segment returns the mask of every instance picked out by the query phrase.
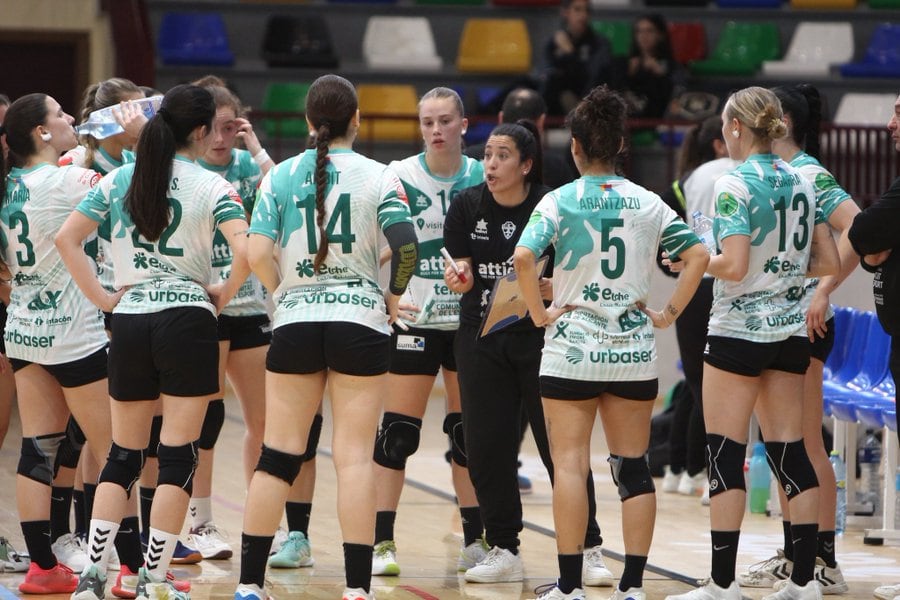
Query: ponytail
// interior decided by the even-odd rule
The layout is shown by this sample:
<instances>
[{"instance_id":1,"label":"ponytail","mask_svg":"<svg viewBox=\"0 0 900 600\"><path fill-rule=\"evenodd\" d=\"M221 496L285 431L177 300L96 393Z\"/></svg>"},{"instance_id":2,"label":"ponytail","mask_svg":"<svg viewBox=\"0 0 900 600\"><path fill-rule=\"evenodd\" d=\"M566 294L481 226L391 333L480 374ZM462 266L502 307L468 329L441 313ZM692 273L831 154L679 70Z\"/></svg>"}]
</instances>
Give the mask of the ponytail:
<instances>
[{"instance_id":1,"label":"ponytail","mask_svg":"<svg viewBox=\"0 0 900 600\"><path fill-rule=\"evenodd\" d=\"M325 216L325 198L327 190L327 180L328 146L331 135L329 123L325 122L320 125L316 133L316 152L315 183L316 187L315 198L316 222L319 233L319 241L314 262L314 269L317 274L328 253L328 241L324 222Z\"/></svg>"}]
</instances>

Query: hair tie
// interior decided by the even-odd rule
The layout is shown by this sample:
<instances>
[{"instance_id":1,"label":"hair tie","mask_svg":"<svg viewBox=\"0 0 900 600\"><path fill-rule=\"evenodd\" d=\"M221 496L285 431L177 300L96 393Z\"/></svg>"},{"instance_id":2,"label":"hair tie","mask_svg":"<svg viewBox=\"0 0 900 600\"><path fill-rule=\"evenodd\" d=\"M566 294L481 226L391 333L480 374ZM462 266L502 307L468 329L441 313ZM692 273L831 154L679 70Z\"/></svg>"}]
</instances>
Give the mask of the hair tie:
<instances>
[{"instance_id":1,"label":"hair tie","mask_svg":"<svg viewBox=\"0 0 900 600\"><path fill-rule=\"evenodd\" d=\"M157 114L169 125L171 125L171 116L165 107L161 107L157 110Z\"/></svg>"}]
</instances>

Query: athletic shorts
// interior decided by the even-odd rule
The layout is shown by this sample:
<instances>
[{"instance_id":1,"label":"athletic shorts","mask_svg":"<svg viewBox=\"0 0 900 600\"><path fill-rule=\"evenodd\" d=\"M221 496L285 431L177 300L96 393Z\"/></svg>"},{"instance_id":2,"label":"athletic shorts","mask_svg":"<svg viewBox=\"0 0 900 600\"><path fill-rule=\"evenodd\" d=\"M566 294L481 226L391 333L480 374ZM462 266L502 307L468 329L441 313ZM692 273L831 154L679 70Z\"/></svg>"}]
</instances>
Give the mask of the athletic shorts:
<instances>
[{"instance_id":1,"label":"athletic shorts","mask_svg":"<svg viewBox=\"0 0 900 600\"><path fill-rule=\"evenodd\" d=\"M815 336L815 341L810 344L810 356L824 363L827 359L834 346L835 336L835 320L833 317L826 322L827 331L824 337L819 337L817 333Z\"/></svg>"},{"instance_id":2,"label":"athletic shorts","mask_svg":"<svg viewBox=\"0 0 900 600\"><path fill-rule=\"evenodd\" d=\"M655 401L658 396L658 379L639 381L588 381L568 379L549 376L540 376L540 389L542 398L565 400L586 400L596 398L606 393L631 400L646 401Z\"/></svg>"},{"instance_id":3,"label":"athletic shorts","mask_svg":"<svg viewBox=\"0 0 900 600\"><path fill-rule=\"evenodd\" d=\"M419 328L411 328L407 331L398 330L395 326L390 341L390 372L394 374L407 375L427 375L436 376L442 367L450 371L457 371L456 362L453 348L456 330L439 330Z\"/></svg>"},{"instance_id":4,"label":"athletic shorts","mask_svg":"<svg viewBox=\"0 0 900 600\"><path fill-rule=\"evenodd\" d=\"M741 339L718 336L707 336L707 348L704 354L704 361L712 366L728 372L750 377L758 377L765 370L774 370L803 375L808 368L810 359L810 344L807 337L793 336L781 341L768 343L756 342Z\"/></svg>"},{"instance_id":5,"label":"athletic shorts","mask_svg":"<svg viewBox=\"0 0 900 600\"><path fill-rule=\"evenodd\" d=\"M6 355L5 336L5 329L7 317L7 309L6 305L0 302L0 353Z\"/></svg>"},{"instance_id":6,"label":"athletic shorts","mask_svg":"<svg viewBox=\"0 0 900 600\"><path fill-rule=\"evenodd\" d=\"M266 314L259 315L239 316L218 315L218 341L230 341L230 351L254 348L270 344L272 337L271 322Z\"/></svg>"},{"instance_id":7,"label":"athletic shorts","mask_svg":"<svg viewBox=\"0 0 900 600\"><path fill-rule=\"evenodd\" d=\"M218 374L219 351L216 319L209 310L197 307L179 307L149 314L113 314L109 362L109 380L110 396L119 401L154 400L162 394L183 397L197 397L215 394L219 391Z\"/></svg>"},{"instance_id":8,"label":"athletic shorts","mask_svg":"<svg viewBox=\"0 0 900 600\"><path fill-rule=\"evenodd\" d=\"M36 364L41 367L57 380L61 387L74 388L107 378L107 364L108 358L106 345L100 349L88 356L77 360L59 364L47 365L14 358L9 359L14 373L32 364Z\"/></svg>"},{"instance_id":9,"label":"athletic shorts","mask_svg":"<svg viewBox=\"0 0 900 600\"><path fill-rule=\"evenodd\" d=\"M274 329L266 360L266 369L272 373L293 374L312 374L328 369L344 374L358 376L374 376L387 372L389 365L389 336L363 325L339 321L329 322L307 322L287 324Z\"/></svg>"},{"instance_id":10,"label":"athletic shorts","mask_svg":"<svg viewBox=\"0 0 900 600\"><path fill-rule=\"evenodd\" d=\"M104 318L104 327L107 332L111 331L112 313L108 312L103 312Z\"/></svg>"}]
</instances>

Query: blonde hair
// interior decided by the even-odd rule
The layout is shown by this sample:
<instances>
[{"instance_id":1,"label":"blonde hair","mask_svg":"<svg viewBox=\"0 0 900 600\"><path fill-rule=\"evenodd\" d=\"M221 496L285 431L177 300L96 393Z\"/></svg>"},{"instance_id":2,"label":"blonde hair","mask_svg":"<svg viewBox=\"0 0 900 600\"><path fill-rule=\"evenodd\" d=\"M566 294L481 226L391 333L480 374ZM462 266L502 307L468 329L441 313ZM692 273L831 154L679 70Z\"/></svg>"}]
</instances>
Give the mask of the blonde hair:
<instances>
[{"instance_id":1,"label":"blonde hair","mask_svg":"<svg viewBox=\"0 0 900 600\"><path fill-rule=\"evenodd\" d=\"M143 96L143 91L135 84L128 79L120 78L112 78L92 84L84 92L80 117L80 122L84 123L88 120L90 113L100 109L115 105L124 100L126 96L136 94ZM100 145L99 141L89 135L84 135L81 140L86 149L86 167L90 168L93 164L95 151Z\"/></svg>"},{"instance_id":2,"label":"blonde hair","mask_svg":"<svg viewBox=\"0 0 900 600\"><path fill-rule=\"evenodd\" d=\"M432 99L444 99L448 98L452 100L458 111L460 117L465 117L465 112L462 99L456 91L450 88L444 87L436 87L425 93L419 101L418 108L420 111L424 101Z\"/></svg>"},{"instance_id":3,"label":"blonde hair","mask_svg":"<svg viewBox=\"0 0 900 600\"><path fill-rule=\"evenodd\" d=\"M755 137L763 140L770 141L785 137L789 131L783 119L783 113L780 101L772 91L764 87L753 86L737 91L730 96L723 112L725 119L736 119L751 131Z\"/></svg>"}]
</instances>

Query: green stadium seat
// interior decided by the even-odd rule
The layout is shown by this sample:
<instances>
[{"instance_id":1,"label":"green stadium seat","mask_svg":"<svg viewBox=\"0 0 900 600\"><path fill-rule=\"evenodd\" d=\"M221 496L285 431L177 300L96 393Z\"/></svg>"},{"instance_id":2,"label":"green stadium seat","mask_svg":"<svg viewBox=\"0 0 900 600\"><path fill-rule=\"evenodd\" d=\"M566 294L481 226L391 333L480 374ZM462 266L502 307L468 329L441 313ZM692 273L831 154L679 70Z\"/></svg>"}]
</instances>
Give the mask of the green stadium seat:
<instances>
[{"instance_id":1,"label":"green stadium seat","mask_svg":"<svg viewBox=\"0 0 900 600\"><path fill-rule=\"evenodd\" d=\"M869 7L877 9L900 9L900 0L868 0Z\"/></svg>"},{"instance_id":2,"label":"green stadium seat","mask_svg":"<svg viewBox=\"0 0 900 600\"><path fill-rule=\"evenodd\" d=\"M608 39L612 47L613 55L619 57L624 57L629 55L632 38L632 23L628 21L618 21L596 20L591 23L594 31L602 35Z\"/></svg>"},{"instance_id":3,"label":"green stadium seat","mask_svg":"<svg viewBox=\"0 0 900 600\"><path fill-rule=\"evenodd\" d=\"M757 72L764 61L777 59L780 55L780 39L778 27L772 23L751 23L730 21L725 24L715 48L708 59L690 63L691 72L700 75L751 75Z\"/></svg>"},{"instance_id":4,"label":"green stadium seat","mask_svg":"<svg viewBox=\"0 0 900 600\"><path fill-rule=\"evenodd\" d=\"M305 112L305 101L311 84L305 83L284 83L274 82L267 85L262 106L264 111L279 112ZM308 128L305 118L299 118L271 119L267 118L262 121L267 135L271 137L304 138L308 136Z\"/></svg>"}]
</instances>

